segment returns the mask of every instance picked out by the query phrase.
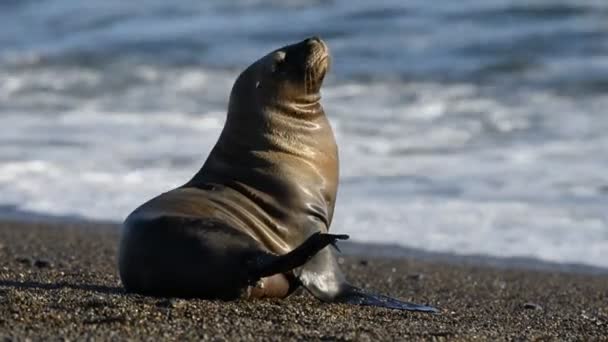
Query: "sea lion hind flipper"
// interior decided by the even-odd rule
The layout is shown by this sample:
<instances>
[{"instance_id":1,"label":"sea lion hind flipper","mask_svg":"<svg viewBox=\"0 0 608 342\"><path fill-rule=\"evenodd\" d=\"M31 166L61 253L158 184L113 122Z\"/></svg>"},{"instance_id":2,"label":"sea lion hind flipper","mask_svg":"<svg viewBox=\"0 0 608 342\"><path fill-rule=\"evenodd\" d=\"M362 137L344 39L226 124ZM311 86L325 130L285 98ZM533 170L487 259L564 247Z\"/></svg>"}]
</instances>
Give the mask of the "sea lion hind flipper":
<instances>
[{"instance_id":1,"label":"sea lion hind flipper","mask_svg":"<svg viewBox=\"0 0 608 342\"><path fill-rule=\"evenodd\" d=\"M280 273L285 273L303 265L316 255L320 251L329 245L336 245L337 240L344 240L348 239L348 235L339 235L316 232L312 235L300 245L290 252L284 255L276 255L268 253L259 253L252 258L249 262L249 267L250 281L255 282L261 278Z\"/></svg>"},{"instance_id":2,"label":"sea lion hind flipper","mask_svg":"<svg viewBox=\"0 0 608 342\"><path fill-rule=\"evenodd\" d=\"M358 305L374 306L407 311L416 311L434 313L439 313L438 309L428 306L401 301L387 296L367 292L348 283L338 266L337 261L331 249L325 248L318 253L303 266L296 271L296 276L302 285L314 296L322 301Z\"/></svg>"},{"instance_id":3,"label":"sea lion hind flipper","mask_svg":"<svg viewBox=\"0 0 608 342\"><path fill-rule=\"evenodd\" d=\"M339 296L335 300L335 302L358 305L382 307L406 311L412 311L432 313L439 313L440 311L436 308L429 306L412 303L403 301L380 294L371 293L349 284L343 284L344 287Z\"/></svg>"}]
</instances>

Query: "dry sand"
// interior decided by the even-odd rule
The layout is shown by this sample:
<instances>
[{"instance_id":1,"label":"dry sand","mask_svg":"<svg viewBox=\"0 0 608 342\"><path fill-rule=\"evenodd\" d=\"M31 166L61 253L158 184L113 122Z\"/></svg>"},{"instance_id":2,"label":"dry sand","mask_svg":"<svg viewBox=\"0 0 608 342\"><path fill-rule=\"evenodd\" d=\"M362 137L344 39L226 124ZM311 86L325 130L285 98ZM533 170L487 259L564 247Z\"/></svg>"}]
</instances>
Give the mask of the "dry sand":
<instances>
[{"instance_id":1,"label":"dry sand","mask_svg":"<svg viewBox=\"0 0 608 342\"><path fill-rule=\"evenodd\" d=\"M0 340L62 340L125 340L256 340L357 340L366 341L419 340L608 340L608 275L519 270L410 259L372 258L363 255L343 257L343 268L354 283L407 300L434 305L442 309L441 314L399 312L386 309L322 303L303 291L285 300L267 300L230 302L152 298L125 294L120 284L116 269L118 230L116 225L91 223L17 223L0 221Z\"/></svg>"}]
</instances>

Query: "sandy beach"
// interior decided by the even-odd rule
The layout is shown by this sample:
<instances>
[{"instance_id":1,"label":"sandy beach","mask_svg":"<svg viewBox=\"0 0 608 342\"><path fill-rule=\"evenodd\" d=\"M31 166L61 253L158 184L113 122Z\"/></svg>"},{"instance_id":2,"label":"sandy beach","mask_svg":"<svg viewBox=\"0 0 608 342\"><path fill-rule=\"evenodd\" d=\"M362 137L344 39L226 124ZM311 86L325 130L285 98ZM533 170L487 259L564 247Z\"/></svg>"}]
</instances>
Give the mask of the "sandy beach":
<instances>
[{"instance_id":1,"label":"sandy beach","mask_svg":"<svg viewBox=\"0 0 608 342\"><path fill-rule=\"evenodd\" d=\"M0 338L7 340L85 340L154 340L161 339L184 340L361 340L606 340L608 336L608 275L521 270L411 259L383 258L349 255L342 257L343 268L354 283L407 300L430 304L441 308L442 313L437 315L393 311L385 309L322 303L303 291L285 300L267 300L230 302L155 298L124 294L115 267L119 231L117 225L90 223L31 223L1 222L0 228Z\"/></svg>"}]
</instances>

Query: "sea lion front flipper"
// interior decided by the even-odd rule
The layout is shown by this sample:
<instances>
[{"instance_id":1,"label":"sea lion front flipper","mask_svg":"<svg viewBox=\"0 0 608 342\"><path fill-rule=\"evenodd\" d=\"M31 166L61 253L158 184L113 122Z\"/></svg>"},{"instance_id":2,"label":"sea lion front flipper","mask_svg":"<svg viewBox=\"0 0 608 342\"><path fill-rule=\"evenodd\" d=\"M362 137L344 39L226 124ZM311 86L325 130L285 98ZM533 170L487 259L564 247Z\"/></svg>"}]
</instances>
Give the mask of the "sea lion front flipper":
<instances>
[{"instance_id":1,"label":"sea lion front flipper","mask_svg":"<svg viewBox=\"0 0 608 342\"><path fill-rule=\"evenodd\" d=\"M336 245L337 240L344 240L348 239L348 235L339 235L316 232L312 235L300 245L290 252L284 255L275 255L267 253L258 254L250 260L249 265L250 282L255 282L261 278L280 273L285 273L303 265L316 255L320 251L329 245Z\"/></svg>"},{"instance_id":2,"label":"sea lion front flipper","mask_svg":"<svg viewBox=\"0 0 608 342\"><path fill-rule=\"evenodd\" d=\"M360 305L374 306L400 310L439 313L438 309L428 306L401 301L387 296L367 292L348 283L338 266L337 261L330 248L325 248L318 253L309 261L295 272L298 279L302 284L312 295L321 300L327 302L333 302Z\"/></svg>"}]
</instances>

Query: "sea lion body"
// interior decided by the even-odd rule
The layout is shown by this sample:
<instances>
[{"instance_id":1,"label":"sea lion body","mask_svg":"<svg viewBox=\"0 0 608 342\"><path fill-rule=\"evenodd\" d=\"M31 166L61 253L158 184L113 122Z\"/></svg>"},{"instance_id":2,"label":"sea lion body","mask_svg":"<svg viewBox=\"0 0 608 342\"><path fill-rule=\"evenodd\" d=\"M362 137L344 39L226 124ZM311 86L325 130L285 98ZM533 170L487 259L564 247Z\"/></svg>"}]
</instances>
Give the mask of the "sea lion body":
<instances>
[{"instance_id":1,"label":"sea lion body","mask_svg":"<svg viewBox=\"0 0 608 342\"><path fill-rule=\"evenodd\" d=\"M305 41L276 50L254 63L239 76L232 90L225 126L217 142L200 171L185 185L158 196L140 206L125 220L119 262L121 278L127 289L150 294L230 298L240 296L251 284L242 269L248 255L256 252L283 255L293 250L316 232L327 233L332 218L338 181L338 154L333 132L319 102L319 88L328 66L326 44L315 37ZM198 242L190 251L185 247L185 236ZM180 284L171 290L169 283ZM235 284L232 289L225 284Z\"/></svg>"},{"instance_id":2,"label":"sea lion body","mask_svg":"<svg viewBox=\"0 0 608 342\"><path fill-rule=\"evenodd\" d=\"M339 269L333 251L327 246L348 236L328 234L334 211L339 175L338 152L333 132L320 103L320 87L329 65L329 55L326 43L315 37L275 50L249 66L237 79L231 93L225 127L201 170L185 185L160 195L140 206L125 220L119 254L119 272L123 283L128 291L151 295L231 299L247 297L284 297L301 284L320 300L389 307L408 310L433 311L429 308L367 293L347 283Z\"/></svg>"}]
</instances>

